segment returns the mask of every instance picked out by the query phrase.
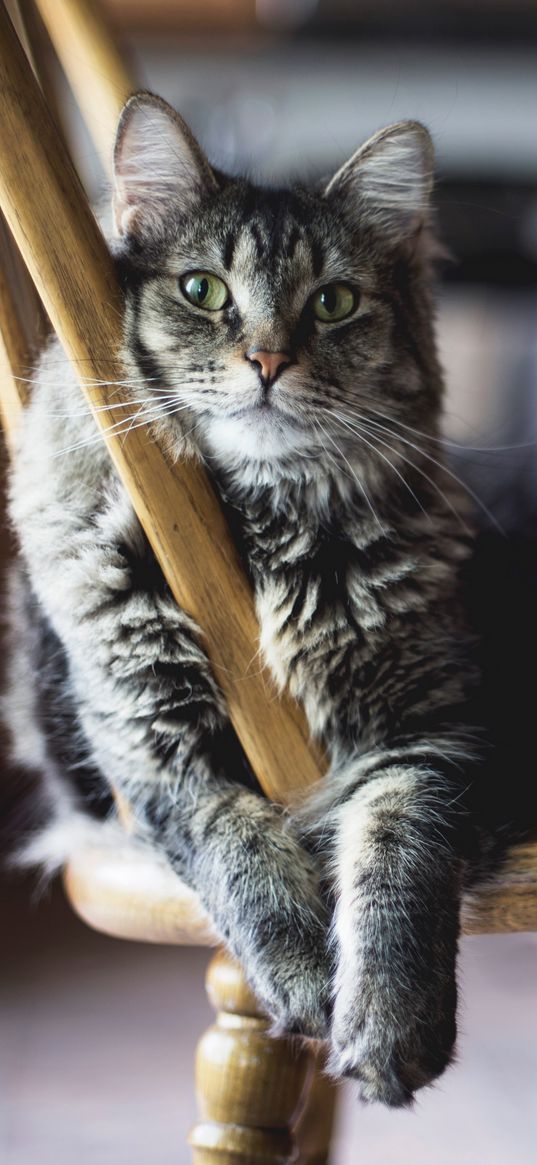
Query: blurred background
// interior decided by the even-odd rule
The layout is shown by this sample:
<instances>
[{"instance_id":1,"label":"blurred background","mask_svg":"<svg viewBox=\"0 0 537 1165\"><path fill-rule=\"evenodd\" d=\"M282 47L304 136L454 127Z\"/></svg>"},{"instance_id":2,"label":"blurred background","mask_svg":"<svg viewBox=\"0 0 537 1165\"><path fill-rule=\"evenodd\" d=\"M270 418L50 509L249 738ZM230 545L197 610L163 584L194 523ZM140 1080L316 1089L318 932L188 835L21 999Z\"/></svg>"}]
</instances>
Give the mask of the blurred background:
<instances>
[{"instance_id":1,"label":"blurred background","mask_svg":"<svg viewBox=\"0 0 537 1165\"><path fill-rule=\"evenodd\" d=\"M437 211L441 235L453 258L443 269L438 295L440 344L447 377L446 435L464 446L464 473L500 523L532 521L537 493L537 1L514 0L266 0L107 0L106 7L140 83L162 95L185 116L216 165L273 182L320 177L339 165L374 129L406 117L422 119L433 133L438 159ZM196 1038L210 1020L201 983L207 952L126 944L91 933L71 914L57 885L38 898L34 882L11 875L3 879L0 923L7 951L3 959L0 1156L7 1165L101 1165L187 1165L185 1135L195 1116L191 1065ZM536 936L517 936L464 939L461 962L463 994L459 1062L409 1115L359 1106L351 1088L344 1088L333 1165L378 1165L397 1159L399 1164L528 1165L535 1160L537 1063ZM80 170L93 197L103 184L98 163L66 87L60 94Z\"/></svg>"}]
</instances>

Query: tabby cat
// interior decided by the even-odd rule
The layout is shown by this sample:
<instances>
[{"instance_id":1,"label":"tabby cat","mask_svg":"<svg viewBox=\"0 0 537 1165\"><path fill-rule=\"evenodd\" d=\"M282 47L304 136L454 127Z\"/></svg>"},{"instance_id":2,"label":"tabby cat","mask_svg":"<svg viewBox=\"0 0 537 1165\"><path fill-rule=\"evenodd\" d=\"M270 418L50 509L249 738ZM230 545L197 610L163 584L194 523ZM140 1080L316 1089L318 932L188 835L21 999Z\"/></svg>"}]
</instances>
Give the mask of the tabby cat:
<instances>
[{"instance_id":1,"label":"tabby cat","mask_svg":"<svg viewBox=\"0 0 537 1165\"><path fill-rule=\"evenodd\" d=\"M134 807L142 841L154 847L196 892L279 1029L329 1041L332 1074L357 1078L364 1098L403 1106L450 1063L456 1032L456 957L461 893L480 869L489 842L472 814L472 772L478 750L470 710L475 673L461 590L469 539L462 498L444 465L438 435L443 390L434 337L430 273L437 246L429 218L434 155L428 133L418 122L399 123L377 133L321 188L265 189L214 170L180 117L160 99L142 92L129 99L121 117L115 146L114 252L126 299L123 390L132 402L120 431L141 423L161 434L174 457L201 456L222 498L255 590L263 653L275 676L304 706L313 735L325 745L332 764L326 780L293 814L264 799L230 728L226 709L192 620L174 604L57 341L50 342L37 368L12 473L10 510L22 551L13 597L17 645L11 661L10 715L19 759L44 771L50 822L29 849L37 861L64 859L84 829L114 830L110 788L117 788Z\"/></svg>"}]
</instances>

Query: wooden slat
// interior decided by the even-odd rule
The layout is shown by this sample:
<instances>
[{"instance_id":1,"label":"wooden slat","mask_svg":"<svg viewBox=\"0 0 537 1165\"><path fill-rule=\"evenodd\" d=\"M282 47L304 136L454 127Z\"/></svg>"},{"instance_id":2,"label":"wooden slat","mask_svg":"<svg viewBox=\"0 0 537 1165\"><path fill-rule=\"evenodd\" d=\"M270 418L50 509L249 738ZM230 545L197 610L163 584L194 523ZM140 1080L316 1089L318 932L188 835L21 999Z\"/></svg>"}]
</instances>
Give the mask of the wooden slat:
<instances>
[{"instance_id":1,"label":"wooden slat","mask_svg":"<svg viewBox=\"0 0 537 1165\"><path fill-rule=\"evenodd\" d=\"M258 28L255 0L104 0L104 6L121 28L127 30L143 31L153 35L157 32L171 31L181 35L187 32L200 32L206 37L213 32L238 32Z\"/></svg>"},{"instance_id":2,"label":"wooden slat","mask_svg":"<svg viewBox=\"0 0 537 1165\"><path fill-rule=\"evenodd\" d=\"M3 430L10 445L14 442L14 435L19 424L26 397L26 384L22 378L28 376L28 359L27 342L13 292L13 284L12 247L5 221L0 218L0 376L1 380L0 409Z\"/></svg>"},{"instance_id":3,"label":"wooden slat","mask_svg":"<svg viewBox=\"0 0 537 1165\"><path fill-rule=\"evenodd\" d=\"M39 349L46 331L46 323L38 296L14 244L4 218L0 213L0 413L3 429L10 446L13 442L28 395L28 379L35 354Z\"/></svg>"},{"instance_id":4,"label":"wooden slat","mask_svg":"<svg viewBox=\"0 0 537 1165\"><path fill-rule=\"evenodd\" d=\"M137 88L117 48L97 3L92 0L31 0L36 4L75 97L106 172L110 173L115 129L122 108L127 98Z\"/></svg>"},{"instance_id":5,"label":"wooden slat","mask_svg":"<svg viewBox=\"0 0 537 1165\"><path fill-rule=\"evenodd\" d=\"M269 672L261 667L257 653L258 633L252 595L216 498L201 464L190 462L170 467L162 449L134 427L127 438L106 436L108 448L177 601L202 626L214 671L227 699L231 720L264 790L275 800L283 801L311 785L321 774L322 760L310 746L306 718L291 699L277 696ZM81 380L82 388L102 429L121 419L121 407L105 414L99 406L121 406L121 397L105 383L121 378L122 304L114 266L4 8L0 12L0 204L56 331Z\"/></svg>"},{"instance_id":6,"label":"wooden slat","mask_svg":"<svg viewBox=\"0 0 537 1165\"><path fill-rule=\"evenodd\" d=\"M27 58L38 80L39 77L30 36L28 35L27 18L34 0L4 0L7 11L16 31Z\"/></svg>"},{"instance_id":7,"label":"wooden slat","mask_svg":"<svg viewBox=\"0 0 537 1165\"><path fill-rule=\"evenodd\" d=\"M57 59L43 22L36 7L35 0L4 0L6 7L30 64L44 94L49 111L53 117L58 130L65 142L63 108L59 103L59 78L60 72Z\"/></svg>"}]
</instances>

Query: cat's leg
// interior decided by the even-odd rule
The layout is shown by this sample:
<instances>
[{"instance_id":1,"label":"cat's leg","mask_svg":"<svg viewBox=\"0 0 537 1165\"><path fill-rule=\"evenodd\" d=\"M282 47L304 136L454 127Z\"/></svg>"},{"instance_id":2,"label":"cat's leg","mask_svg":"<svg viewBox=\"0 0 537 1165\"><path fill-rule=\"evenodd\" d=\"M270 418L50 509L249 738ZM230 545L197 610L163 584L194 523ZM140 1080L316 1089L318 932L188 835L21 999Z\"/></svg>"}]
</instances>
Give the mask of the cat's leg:
<instances>
[{"instance_id":1,"label":"cat's leg","mask_svg":"<svg viewBox=\"0 0 537 1165\"><path fill-rule=\"evenodd\" d=\"M456 1034L456 965L461 867L450 840L449 813L439 780L419 767L397 764L375 773L366 784L359 785L335 814L335 856L338 882L334 932L337 953L331 1045L331 1071L359 1080L363 1098L400 1106L409 1103L416 1089L431 1082L450 1063Z\"/></svg>"},{"instance_id":2,"label":"cat's leg","mask_svg":"<svg viewBox=\"0 0 537 1165\"><path fill-rule=\"evenodd\" d=\"M70 512L64 546L56 528L47 529L48 510L40 515L38 550L45 541L48 555L33 556L36 540L26 534L24 545L33 585L67 654L75 704L91 759L133 807L143 835L166 854L174 869L194 888L233 954L240 960L258 997L283 1031L295 1030L319 1037L326 1033L326 1000L328 985L325 923L314 862L287 829L283 815L261 796L240 784L247 771L228 724L226 709L194 625L170 597L126 499L114 491L91 521L77 527ZM64 518L58 508L52 516L56 524Z\"/></svg>"},{"instance_id":3,"label":"cat's leg","mask_svg":"<svg viewBox=\"0 0 537 1165\"><path fill-rule=\"evenodd\" d=\"M213 778L202 765L193 764L179 796L172 789L145 790L149 794L144 816L176 872L196 890L229 950L239 959L259 1001L274 1019L274 1033L303 1034L319 1039L328 1035L330 973L327 948L327 923L318 890L318 876L313 862L296 843L271 804L260 797L229 782Z\"/></svg>"}]
</instances>

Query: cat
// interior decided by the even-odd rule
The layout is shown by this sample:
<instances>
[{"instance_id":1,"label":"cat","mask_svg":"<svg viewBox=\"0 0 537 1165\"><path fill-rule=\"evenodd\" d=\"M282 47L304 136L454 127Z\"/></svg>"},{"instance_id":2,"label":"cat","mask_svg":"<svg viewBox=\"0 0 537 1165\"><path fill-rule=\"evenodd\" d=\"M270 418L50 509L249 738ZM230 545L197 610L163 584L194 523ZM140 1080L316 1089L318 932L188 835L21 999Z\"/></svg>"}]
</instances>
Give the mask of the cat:
<instances>
[{"instance_id":1,"label":"cat","mask_svg":"<svg viewBox=\"0 0 537 1165\"><path fill-rule=\"evenodd\" d=\"M140 834L196 892L279 1030L328 1041L330 1072L358 1080L364 1099L405 1106L451 1062L456 1034L456 961L461 894L487 866L495 843L473 810L483 745L472 715L478 674L464 600L464 572L471 540L465 501L443 460L439 436L443 387L435 346L432 270L437 252L430 207L434 162L430 135L419 122L401 122L378 132L321 188L266 189L214 170L182 119L160 98L142 92L129 99L120 118L115 148L113 252L126 300L122 388L132 402L120 431L142 423L162 437L172 457L201 456L219 492L254 588L263 654L279 684L289 686L331 759L326 780L293 812L285 813L264 799L237 743L195 625L174 603L57 340L50 341L36 369L11 476L10 513L22 550L12 589L14 642L7 702L17 757L45 774L48 823L29 850L36 860L63 860L84 828L114 829L113 787L132 805Z\"/></svg>"}]
</instances>

